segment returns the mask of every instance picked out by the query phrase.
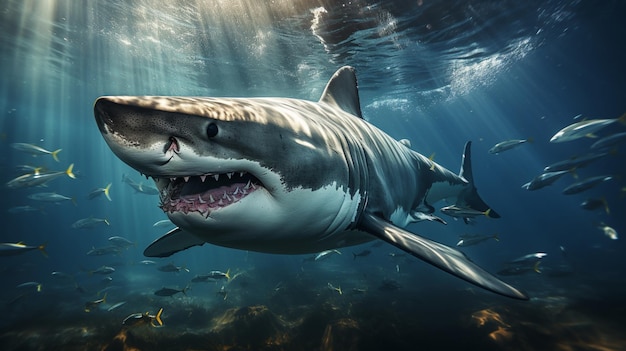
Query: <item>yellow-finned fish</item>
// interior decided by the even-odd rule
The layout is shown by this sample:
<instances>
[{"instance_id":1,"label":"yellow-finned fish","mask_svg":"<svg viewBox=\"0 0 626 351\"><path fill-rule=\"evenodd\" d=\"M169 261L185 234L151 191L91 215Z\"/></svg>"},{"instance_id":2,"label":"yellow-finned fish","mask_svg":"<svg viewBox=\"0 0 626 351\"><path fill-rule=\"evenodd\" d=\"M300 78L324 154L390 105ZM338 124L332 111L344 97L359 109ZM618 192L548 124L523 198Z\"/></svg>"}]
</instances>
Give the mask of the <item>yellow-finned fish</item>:
<instances>
[{"instance_id":1,"label":"yellow-finned fish","mask_svg":"<svg viewBox=\"0 0 626 351\"><path fill-rule=\"evenodd\" d=\"M531 143L533 142L533 138L528 138L526 139L516 139L508 140L500 142L495 145L489 150L487 151L491 154L498 154L505 151L512 149L520 145L529 142L527 143Z\"/></svg>"},{"instance_id":2,"label":"yellow-finned fish","mask_svg":"<svg viewBox=\"0 0 626 351\"><path fill-rule=\"evenodd\" d=\"M59 163L58 154L62 149L58 149L54 151L50 151L36 145L27 143L11 143L11 147L16 150L34 155L35 156L48 154L52 156L55 160Z\"/></svg>"},{"instance_id":3,"label":"yellow-finned fish","mask_svg":"<svg viewBox=\"0 0 626 351\"><path fill-rule=\"evenodd\" d=\"M95 308L99 305L106 302L106 294L107 296L106 292L103 297L103 298L97 300L91 301L86 302L85 305L84 310L85 312L89 312Z\"/></svg>"},{"instance_id":4,"label":"yellow-finned fish","mask_svg":"<svg viewBox=\"0 0 626 351\"><path fill-rule=\"evenodd\" d=\"M44 185L53 180L65 175L73 179L77 178L73 172L74 163L69 166L65 171L41 172L40 169L36 169L33 173L28 173L17 177L6 183L6 186L13 189L40 186Z\"/></svg>"},{"instance_id":5,"label":"yellow-finned fish","mask_svg":"<svg viewBox=\"0 0 626 351\"><path fill-rule=\"evenodd\" d=\"M603 128L616 122L626 125L626 113L618 118L610 119L596 119L586 120L572 124L558 131L549 141L553 143L569 141L585 137L597 137L593 134Z\"/></svg>"},{"instance_id":6,"label":"yellow-finned fish","mask_svg":"<svg viewBox=\"0 0 626 351\"><path fill-rule=\"evenodd\" d=\"M164 308L160 308L156 315L150 315L149 312L132 314L125 318L122 324L125 326L132 327L142 325L146 325L148 324L153 327L158 327L163 326L163 323L161 317Z\"/></svg>"},{"instance_id":7,"label":"yellow-finned fish","mask_svg":"<svg viewBox=\"0 0 626 351\"><path fill-rule=\"evenodd\" d=\"M74 222L71 226L74 229L87 229L92 228L100 224L106 224L107 226L111 224L110 223L107 218L99 218L90 217L86 218L80 219Z\"/></svg>"},{"instance_id":8,"label":"yellow-finned fish","mask_svg":"<svg viewBox=\"0 0 626 351\"><path fill-rule=\"evenodd\" d=\"M47 253L45 249L46 244L42 244L37 246L28 246L22 242L16 243L0 243L0 256L10 256L19 255L31 251L36 250L40 250L45 257L48 257Z\"/></svg>"},{"instance_id":9,"label":"yellow-finned fish","mask_svg":"<svg viewBox=\"0 0 626 351\"><path fill-rule=\"evenodd\" d=\"M112 200L110 196L110 188L112 184L113 183L109 183L106 187L102 188L99 188L95 189L88 194L88 199L93 199L100 196L100 195L104 194L109 201L113 201Z\"/></svg>"}]
</instances>

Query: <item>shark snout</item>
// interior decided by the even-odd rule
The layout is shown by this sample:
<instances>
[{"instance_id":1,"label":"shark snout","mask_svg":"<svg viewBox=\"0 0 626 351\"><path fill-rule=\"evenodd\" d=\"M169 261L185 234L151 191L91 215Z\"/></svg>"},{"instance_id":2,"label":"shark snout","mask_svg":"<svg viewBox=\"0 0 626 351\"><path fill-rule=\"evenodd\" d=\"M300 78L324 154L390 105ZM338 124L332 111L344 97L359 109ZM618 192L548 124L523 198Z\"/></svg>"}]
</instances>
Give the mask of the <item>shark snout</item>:
<instances>
[{"instance_id":1,"label":"shark snout","mask_svg":"<svg viewBox=\"0 0 626 351\"><path fill-rule=\"evenodd\" d=\"M94 107L94 114L98 128L102 134L107 134L108 132L104 125L108 124L112 124L112 120L109 115L107 105L112 103L105 97L101 97L96 100Z\"/></svg>"}]
</instances>

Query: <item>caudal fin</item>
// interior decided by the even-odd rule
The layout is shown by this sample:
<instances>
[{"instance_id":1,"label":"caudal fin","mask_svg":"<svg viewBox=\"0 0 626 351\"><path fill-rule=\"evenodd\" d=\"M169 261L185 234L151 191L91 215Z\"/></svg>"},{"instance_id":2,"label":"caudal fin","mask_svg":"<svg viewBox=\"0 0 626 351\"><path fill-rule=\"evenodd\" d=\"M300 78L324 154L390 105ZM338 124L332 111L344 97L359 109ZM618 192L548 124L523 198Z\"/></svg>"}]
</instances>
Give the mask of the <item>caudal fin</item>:
<instances>
[{"instance_id":1,"label":"caudal fin","mask_svg":"<svg viewBox=\"0 0 626 351\"><path fill-rule=\"evenodd\" d=\"M58 149L50 153L55 161L58 162L59 162L58 153L63 150L62 149Z\"/></svg>"},{"instance_id":2,"label":"caudal fin","mask_svg":"<svg viewBox=\"0 0 626 351\"><path fill-rule=\"evenodd\" d=\"M45 249L47 243L45 243L40 245L36 248L44 255L44 257L48 258L48 254Z\"/></svg>"},{"instance_id":3,"label":"caudal fin","mask_svg":"<svg viewBox=\"0 0 626 351\"><path fill-rule=\"evenodd\" d=\"M104 189L103 191L105 196L106 196L109 201L113 201L112 200L110 196L110 188L112 184L113 183L109 183Z\"/></svg>"},{"instance_id":4,"label":"caudal fin","mask_svg":"<svg viewBox=\"0 0 626 351\"><path fill-rule=\"evenodd\" d=\"M160 309L157 314L156 313L155 319L158 324L158 326L163 326L163 323L161 317L163 310L163 308L160 308ZM157 327L156 322L155 324L153 320L151 323L153 327Z\"/></svg>"},{"instance_id":5,"label":"caudal fin","mask_svg":"<svg viewBox=\"0 0 626 351\"><path fill-rule=\"evenodd\" d=\"M73 171L74 164L72 162L65 172L70 178L75 179L76 177Z\"/></svg>"},{"instance_id":6,"label":"caudal fin","mask_svg":"<svg viewBox=\"0 0 626 351\"><path fill-rule=\"evenodd\" d=\"M465 144L461 168L459 175L461 177L468 181L469 186L460 193L456 204L465 207L466 207L486 213L487 216L491 218L500 218L501 216L494 210L484 202L478 193L474 181L471 160L471 141L469 141Z\"/></svg>"}]
</instances>

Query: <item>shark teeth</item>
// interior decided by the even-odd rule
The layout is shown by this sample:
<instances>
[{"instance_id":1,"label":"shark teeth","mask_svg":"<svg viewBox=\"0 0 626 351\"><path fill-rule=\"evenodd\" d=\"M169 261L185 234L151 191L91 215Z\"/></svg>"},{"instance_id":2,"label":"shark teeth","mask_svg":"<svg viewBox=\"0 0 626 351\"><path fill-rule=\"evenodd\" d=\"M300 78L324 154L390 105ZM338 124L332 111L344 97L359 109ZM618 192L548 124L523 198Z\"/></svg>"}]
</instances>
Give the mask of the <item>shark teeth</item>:
<instances>
[{"instance_id":1,"label":"shark teeth","mask_svg":"<svg viewBox=\"0 0 626 351\"><path fill-rule=\"evenodd\" d=\"M152 177L159 186L161 203L159 207L166 213L180 212L186 214L197 212L207 218L212 211L228 206L239 201L257 189L262 183L250 173L243 171L238 172L214 173L174 177Z\"/></svg>"}]
</instances>

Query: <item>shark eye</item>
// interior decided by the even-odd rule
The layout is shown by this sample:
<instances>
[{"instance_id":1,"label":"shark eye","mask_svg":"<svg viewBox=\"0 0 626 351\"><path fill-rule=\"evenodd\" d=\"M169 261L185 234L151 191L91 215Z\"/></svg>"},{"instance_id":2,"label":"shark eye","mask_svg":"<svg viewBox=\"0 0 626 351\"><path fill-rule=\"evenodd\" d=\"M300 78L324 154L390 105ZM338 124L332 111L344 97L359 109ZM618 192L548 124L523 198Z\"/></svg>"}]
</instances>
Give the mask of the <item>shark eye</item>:
<instances>
[{"instance_id":1,"label":"shark eye","mask_svg":"<svg viewBox=\"0 0 626 351\"><path fill-rule=\"evenodd\" d=\"M207 128L207 135L210 139L211 138L215 137L218 133L218 126L214 123L210 123Z\"/></svg>"}]
</instances>

